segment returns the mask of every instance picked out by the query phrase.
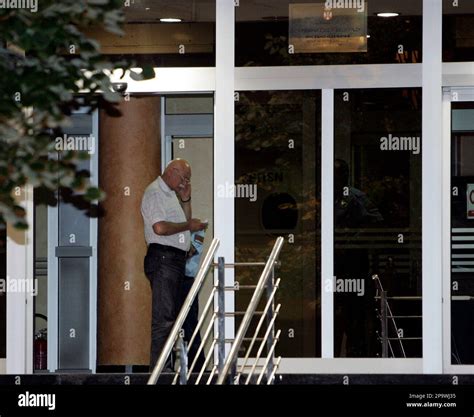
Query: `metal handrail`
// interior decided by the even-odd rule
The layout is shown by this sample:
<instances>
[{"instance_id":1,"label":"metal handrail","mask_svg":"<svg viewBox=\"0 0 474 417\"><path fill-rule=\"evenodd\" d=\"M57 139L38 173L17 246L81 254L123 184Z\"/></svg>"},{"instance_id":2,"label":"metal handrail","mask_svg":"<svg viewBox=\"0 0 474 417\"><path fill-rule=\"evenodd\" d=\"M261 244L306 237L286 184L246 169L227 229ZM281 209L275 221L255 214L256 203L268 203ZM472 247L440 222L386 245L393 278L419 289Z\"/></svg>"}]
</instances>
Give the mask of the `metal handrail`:
<instances>
[{"instance_id":1,"label":"metal handrail","mask_svg":"<svg viewBox=\"0 0 474 417\"><path fill-rule=\"evenodd\" d=\"M233 365L240 348L241 344L250 324L250 322L256 310L266 285L269 278L270 274L274 267L282 247L284 241L283 237L278 237L258 282L257 287L253 295L246 312L243 318L233 344L225 362L223 370L220 374L217 381L217 385L222 385L226 379L230 370Z\"/></svg>"},{"instance_id":2,"label":"metal handrail","mask_svg":"<svg viewBox=\"0 0 474 417\"><path fill-rule=\"evenodd\" d=\"M155 385L162 371L167 359L171 352L176 339L181 329L195 299L202 285L210 267L213 262L215 254L220 242L218 238L214 238L210 246L202 264L199 270L192 286L184 302L180 312L168 337L164 347L161 353L150 377L147 383L149 385Z\"/></svg>"},{"instance_id":3,"label":"metal handrail","mask_svg":"<svg viewBox=\"0 0 474 417\"><path fill-rule=\"evenodd\" d=\"M253 336L249 347L246 354L242 365L238 374L238 375L242 374L248 361L249 357L259 333L265 319L265 315L270 308L274 300L275 294L279 287L280 279L278 279L274 286L266 305L263 313L258 323ZM278 310L276 313L274 312L273 314L278 314ZM280 306L276 309L279 310Z\"/></svg>"},{"instance_id":4,"label":"metal handrail","mask_svg":"<svg viewBox=\"0 0 474 417\"><path fill-rule=\"evenodd\" d=\"M388 318L391 318L392 325L393 325L398 338L392 338L388 337L388 326L382 333L383 338L390 344L390 340L398 340L399 344L404 357L406 358L406 354L403 346L402 339L398 334L398 327L394 318L395 317L392 311L388 302L388 299L397 299L412 300L416 297L387 297L382 284L379 276L376 274L372 277L375 281L379 288L378 289L382 295L374 297L381 300L383 306L386 310L384 320L388 321ZM381 326L384 326L383 322ZM392 352L393 355L393 349Z\"/></svg>"}]
</instances>

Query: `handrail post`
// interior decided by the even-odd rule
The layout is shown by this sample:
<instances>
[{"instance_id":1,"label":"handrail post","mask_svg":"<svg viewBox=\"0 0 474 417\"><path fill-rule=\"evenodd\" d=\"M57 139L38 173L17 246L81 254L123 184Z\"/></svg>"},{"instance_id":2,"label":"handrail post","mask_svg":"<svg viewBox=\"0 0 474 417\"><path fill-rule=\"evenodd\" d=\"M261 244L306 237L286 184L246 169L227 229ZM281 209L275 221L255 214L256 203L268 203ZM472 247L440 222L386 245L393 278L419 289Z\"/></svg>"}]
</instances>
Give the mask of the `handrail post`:
<instances>
[{"instance_id":1,"label":"handrail post","mask_svg":"<svg viewBox=\"0 0 474 417\"><path fill-rule=\"evenodd\" d=\"M280 253L284 240L282 237L278 237L261 275L254 293L240 325L229 353L226 359L224 368L217 381L217 385L222 385L226 380L230 371L235 365L241 344L250 324L250 322L255 313L257 307L264 290L264 286L268 279L268 277Z\"/></svg>"},{"instance_id":2,"label":"handrail post","mask_svg":"<svg viewBox=\"0 0 474 417\"><path fill-rule=\"evenodd\" d=\"M382 348L382 358L388 358L388 328L387 305L387 291L381 291L381 322L382 330L381 328Z\"/></svg>"},{"instance_id":3,"label":"handrail post","mask_svg":"<svg viewBox=\"0 0 474 417\"><path fill-rule=\"evenodd\" d=\"M224 368L225 354L225 261L224 257L218 257L218 279L217 294L218 311L217 315L218 319L218 335L217 339L218 353L218 375L222 372Z\"/></svg>"},{"instance_id":4,"label":"handrail post","mask_svg":"<svg viewBox=\"0 0 474 417\"><path fill-rule=\"evenodd\" d=\"M275 334L273 325L267 340L267 352L271 357L268 363L267 372L267 381L269 381L272 374L273 374L275 354L273 346ZM273 294L275 283L275 264L273 264L267 283L266 293L268 301ZM271 325L275 309L274 308L274 298L267 312L266 322L267 320L267 326Z\"/></svg>"},{"instance_id":5,"label":"handrail post","mask_svg":"<svg viewBox=\"0 0 474 417\"><path fill-rule=\"evenodd\" d=\"M180 385L186 385L187 383L187 376L188 360L187 349L181 333L181 331L178 338L178 344L180 368L179 376L180 378Z\"/></svg>"}]
</instances>

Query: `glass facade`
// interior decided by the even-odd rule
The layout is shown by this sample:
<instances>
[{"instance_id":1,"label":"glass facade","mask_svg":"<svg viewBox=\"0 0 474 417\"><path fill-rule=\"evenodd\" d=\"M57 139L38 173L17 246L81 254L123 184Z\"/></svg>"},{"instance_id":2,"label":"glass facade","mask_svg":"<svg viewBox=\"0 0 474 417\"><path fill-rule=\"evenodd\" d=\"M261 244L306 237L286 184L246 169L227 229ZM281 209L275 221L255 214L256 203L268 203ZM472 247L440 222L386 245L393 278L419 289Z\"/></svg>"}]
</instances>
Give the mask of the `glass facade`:
<instances>
[{"instance_id":1,"label":"glass facade","mask_svg":"<svg viewBox=\"0 0 474 417\"><path fill-rule=\"evenodd\" d=\"M474 313L474 256L473 252L474 246L474 149L474 102L453 103L452 110L451 166L451 289L451 365L474 364L474 331L472 318Z\"/></svg>"},{"instance_id":2,"label":"glass facade","mask_svg":"<svg viewBox=\"0 0 474 417\"><path fill-rule=\"evenodd\" d=\"M336 90L335 95L334 239L335 309L335 357L381 357L381 321L380 290L387 290L388 304L394 318L388 321L388 343L392 357L421 357L421 108L421 89L372 89L368 90ZM380 280L373 279L376 274Z\"/></svg>"},{"instance_id":3,"label":"glass facade","mask_svg":"<svg viewBox=\"0 0 474 417\"><path fill-rule=\"evenodd\" d=\"M320 357L320 235L321 93L317 91L262 91L258 92L240 92L236 103L235 172L237 190L251 189L253 194L238 196L235 201L235 262L263 261L267 258L277 237L285 236L286 240L281 256L281 266L276 276L282 279L276 302L281 304L281 311L277 322L282 334L278 347L278 354L288 357ZM261 269L240 268L235 271L239 286L256 284ZM253 291L241 290L236 293L236 311L245 311Z\"/></svg>"},{"instance_id":4,"label":"glass facade","mask_svg":"<svg viewBox=\"0 0 474 417\"><path fill-rule=\"evenodd\" d=\"M216 4L215 0L183 0L172 2L161 0L136 0L124 2L123 11L125 16L124 35L120 36L96 30L90 34L101 43L102 52L113 60L128 59L140 66L149 65L157 67L206 67L215 66L215 14Z\"/></svg>"},{"instance_id":5,"label":"glass facade","mask_svg":"<svg viewBox=\"0 0 474 417\"><path fill-rule=\"evenodd\" d=\"M401 0L393 3L381 0L334 2L307 0L292 1L288 0L268 0L264 1L248 0L241 0L236 10L236 66L332 65L417 63L422 62L422 0ZM397 16L385 17L380 13L394 12Z\"/></svg>"},{"instance_id":6,"label":"glass facade","mask_svg":"<svg viewBox=\"0 0 474 417\"><path fill-rule=\"evenodd\" d=\"M6 305L7 291L0 291L0 358L6 357ZM6 275L7 250L6 243L6 239L7 235L6 230L6 226L4 223L0 225L0 279L5 283Z\"/></svg>"},{"instance_id":7,"label":"glass facade","mask_svg":"<svg viewBox=\"0 0 474 417\"><path fill-rule=\"evenodd\" d=\"M457 62L474 61L474 2L463 0L459 1L447 0L443 0L443 62Z\"/></svg>"},{"instance_id":8,"label":"glass facade","mask_svg":"<svg viewBox=\"0 0 474 417\"><path fill-rule=\"evenodd\" d=\"M222 241L235 239L235 262L261 262L266 260L278 235L285 239L277 277L282 279L275 303L282 303L276 326L282 332L275 352L285 358L323 358L323 335L330 333L335 353L328 358L422 358L422 300L422 259L422 143L432 143L422 138L422 66L399 66L423 63L423 0L324 1L320 0L241 0L235 2L235 59L236 76L234 155L214 154L223 136L220 115L228 112L228 104L209 95L224 87L227 66L216 59L216 0L188 1L136 0L125 6L125 36L119 37L93 31L94 37L101 42L103 54L114 60L129 58L141 65L160 67L207 67L208 71L196 72L196 90L186 91L170 77L173 86L159 92L152 80L140 94L166 95L165 107L152 114L167 126L153 125L153 137L168 136L159 151L177 155L178 139L197 148L188 147L188 160L202 152L202 178L192 180L205 182L207 203L218 186L234 186L235 217L230 215L233 233L217 235ZM474 105L455 103L452 110L451 161L450 275L449 340L452 365L473 365L473 270L474 161ZM474 61L474 1L443 0L443 63ZM239 325L262 268L235 268L235 330ZM81 217L75 216L66 201L60 201L58 213L59 226L78 229L76 242L68 242L68 232L60 244L82 246L92 238ZM322 264L333 266L333 305L322 305ZM322 205L329 200L333 242L321 241ZM321 166L328 160L333 168L333 199L323 192ZM235 184L221 184L219 176L222 164L212 164L222 157L235 175ZM316 78L306 66L339 66L325 79ZM3 314L6 297L0 293L0 359L5 345ZM334 153L322 153L324 126L333 138ZM215 200L210 213L199 217L203 218L227 215ZM402 79L382 78L394 69L396 63ZM330 246L335 257L323 259L321 249ZM196 108L180 100L187 95L196 99ZM203 134L198 120L204 119L211 127ZM358 74L356 64L374 64ZM364 89L357 83L363 75L369 78ZM381 320L386 296L388 321ZM71 271L79 269L72 264L61 267ZM147 129L151 117L140 123ZM185 129L185 134L177 135L174 129ZM323 331L328 322L333 333ZM334 103L326 97L334 92Z\"/></svg>"}]
</instances>

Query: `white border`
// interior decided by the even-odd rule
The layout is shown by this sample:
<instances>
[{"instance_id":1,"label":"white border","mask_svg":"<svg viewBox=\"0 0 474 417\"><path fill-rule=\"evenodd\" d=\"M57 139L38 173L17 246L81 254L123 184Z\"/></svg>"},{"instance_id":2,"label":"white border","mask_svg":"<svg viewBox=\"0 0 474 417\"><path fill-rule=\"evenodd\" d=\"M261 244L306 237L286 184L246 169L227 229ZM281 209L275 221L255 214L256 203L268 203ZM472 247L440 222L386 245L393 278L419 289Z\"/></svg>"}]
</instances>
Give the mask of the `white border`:
<instances>
[{"instance_id":1,"label":"white border","mask_svg":"<svg viewBox=\"0 0 474 417\"><path fill-rule=\"evenodd\" d=\"M235 237L235 208L234 199L222 197L218 194L219 184L234 184L235 168L234 148L235 144L234 133L235 129L234 74L235 59L234 54L234 34L235 8L233 0L216 0L216 67L214 121L214 236L220 238L220 244L216 254L216 258L223 256L226 263L234 263ZM235 300L233 292L227 291L225 295L225 312L235 312ZM225 317L226 339L234 338L234 319L230 317ZM234 287L234 270L229 268L225 272L225 286ZM215 268L215 280L217 280L217 268Z\"/></svg>"},{"instance_id":2,"label":"white border","mask_svg":"<svg viewBox=\"0 0 474 417\"><path fill-rule=\"evenodd\" d=\"M443 262L443 371L448 372L451 365L451 293L450 289L451 285L451 264L450 266L451 252L450 244L451 238L451 94L450 89L446 89L443 95L443 163L442 169L443 183L442 182L443 190L442 208L443 214L443 235L442 240Z\"/></svg>"},{"instance_id":3,"label":"white border","mask_svg":"<svg viewBox=\"0 0 474 417\"><path fill-rule=\"evenodd\" d=\"M8 292L6 303L6 315L7 319L6 330L6 353L5 368L7 374L28 374L33 372L33 327L34 323L33 310L33 294L26 292ZM33 257L34 249L34 219L33 188L30 184L22 187L21 205L27 210L26 219L29 225L29 229L23 232L14 229L12 225L7 225L7 278L14 279L25 279L34 283L34 261Z\"/></svg>"},{"instance_id":4,"label":"white border","mask_svg":"<svg viewBox=\"0 0 474 417\"><path fill-rule=\"evenodd\" d=\"M423 371L427 374L441 374L443 369L443 341L442 332L443 324L442 301L442 205L442 134L442 0L423 0L423 55L422 142L422 291L422 326L423 348Z\"/></svg>"},{"instance_id":5,"label":"white border","mask_svg":"<svg viewBox=\"0 0 474 417\"><path fill-rule=\"evenodd\" d=\"M239 67L235 69L235 91L272 90L294 90L364 88L385 88L408 87L422 87L422 64L372 64L370 65L338 65L316 66L274 67Z\"/></svg>"},{"instance_id":6,"label":"white border","mask_svg":"<svg viewBox=\"0 0 474 417\"><path fill-rule=\"evenodd\" d=\"M47 246L48 252L47 257L48 261L47 276L48 281L47 298L48 331L47 346L47 364L49 372L55 372L58 368L58 313L59 309L58 302L59 283L58 274L58 259L55 255L55 250L59 243L58 239L59 227L58 222L59 216L58 209L58 205L54 206L48 206L47 212L48 214L48 237Z\"/></svg>"},{"instance_id":7,"label":"white border","mask_svg":"<svg viewBox=\"0 0 474 417\"><path fill-rule=\"evenodd\" d=\"M405 359L393 358L346 358L320 359L282 358L278 373L281 374L390 374L423 374L423 360L420 358L409 358Z\"/></svg>"},{"instance_id":8,"label":"white border","mask_svg":"<svg viewBox=\"0 0 474 417\"><path fill-rule=\"evenodd\" d=\"M334 358L334 293L333 288L334 266L334 191L333 187L334 181L334 90L322 90L322 110L321 121L322 125L321 144L321 165L322 169L321 178L321 358ZM328 283L331 290L328 292Z\"/></svg>"},{"instance_id":9,"label":"white border","mask_svg":"<svg viewBox=\"0 0 474 417\"><path fill-rule=\"evenodd\" d=\"M89 244L92 249L92 254L89 260L89 369L94 373L96 372L97 360L97 323L98 307L97 303L98 295L98 231L98 218L89 218L90 236ZM92 134L96 140L95 152L90 159L91 185L95 186L99 186L99 151L100 147L99 126L99 110L95 110L92 115ZM97 204L97 201L92 202Z\"/></svg>"}]
</instances>

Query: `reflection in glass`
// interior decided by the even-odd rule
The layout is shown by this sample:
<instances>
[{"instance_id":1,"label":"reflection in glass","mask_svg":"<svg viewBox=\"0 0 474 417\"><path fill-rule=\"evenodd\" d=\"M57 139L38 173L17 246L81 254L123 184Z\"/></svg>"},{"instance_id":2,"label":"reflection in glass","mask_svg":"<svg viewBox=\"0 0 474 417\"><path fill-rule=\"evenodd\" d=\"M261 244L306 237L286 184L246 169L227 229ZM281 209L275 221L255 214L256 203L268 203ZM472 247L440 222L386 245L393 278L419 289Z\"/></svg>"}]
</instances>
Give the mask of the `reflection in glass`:
<instances>
[{"instance_id":1,"label":"reflection in glass","mask_svg":"<svg viewBox=\"0 0 474 417\"><path fill-rule=\"evenodd\" d=\"M451 203L451 333L451 363L455 365L460 364L474 364L474 323L472 319L474 315L474 194L474 107L473 103L453 103L452 118L452 139L451 144L452 166L451 170L452 174L451 185L452 192Z\"/></svg>"},{"instance_id":2,"label":"reflection in glass","mask_svg":"<svg viewBox=\"0 0 474 417\"><path fill-rule=\"evenodd\" d=\"M0 290L0 358L6 358L6 301L7 293ZM7 239L6 224L2 222L0 225L0 278L2 282L6 282L6 260L7 262L6 249Z\"/></svg>"},{"instance_id":3,"label":"reflection in glass","mask_svg":"<svg viewBox=\"0 0 474 417\"><path fill-rule=\"evenodd\" d=\"M334 254L335 357L376 357L382 354L381 346L382 326L380 318L381 306L376 284L372 277L377 274L384 289L389 297L389 305L395 318L388 321L389 357L420 357L421 350L421 89L388 89L384 90L363 90L335 91L335 141L334 196L335 246Z\"/></svg>"},{"instance_id":4,"label":"reflection in glass","mask_svg":"<svg viewBox=\"0 0 474 417\"><path fill-rule=\"evenodd\" d=\"M324 0L284 0L280 1L268 0L241 0L236 10L236 66L269 66L392 63L418 63L422 61L422 0L401 0L385 1L379 0L344 2L354 7L342 8L337 6L338 2L332 2L333 7L327 8ZM384 12L396 12L397 16L391 17L382 17L377 15Z\"/></svg>"},{"instance_id":5,"label":"reflection in glass","mask_svg":"<svg viewBox=\"0 0 474 417\"><path fill-rule=\"evenodd\" d=\"M125 58L134 62L138 65L149 65L157 67L206 67L215 65L215 14L216 4L215 0L177 0L172 2L163 0L135 0L124 3L123 10L125 16L124 35L119 36L99 30L92 31L91 36L99 41L103 53L118 61Z\"/></svg>"},{"instance_id":6,"label":"reflection in glass","mask_svg":"<svg viewBox=\"0 0 474 417\"><path fill-rule=\"evenodd\" d=\"M443 0L443 62L453 62L474 61L474 2L470 1L463 1Z\"/></svg>"},{"instance_id":7,"label":"reflection in glass","mask_svg":"<svg viewBox=\"0 0 474 417\"><path fill-rule=\"evenodd\" d=\"M236 215L236 248L235 257L237 262L264 261L268 256L277 237L284 236L285 240L281 256L281 267L276 276L282 279L276 302L282 304L276 328L282 330L282 336L277 347L277 354L288 357L320 357L320 139L320 120L321 98L319 91L282 91L278 92L250 92L240 93L236 106L236 132L235 151L237 187L242 186L256 187L256 199L237 195L235 201ZM236 270L236 280L241 285L255 285L262 269L242 267ZM251 291L242 289L236 293L236 311L244 311L250 300ZM237 316L237 326L241 317Z\"/></svg>"}]
</instances>

